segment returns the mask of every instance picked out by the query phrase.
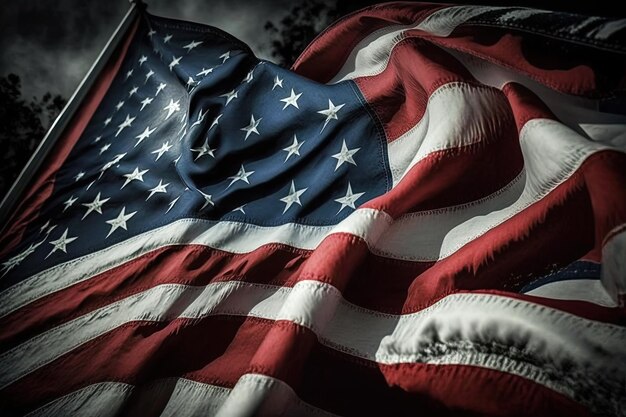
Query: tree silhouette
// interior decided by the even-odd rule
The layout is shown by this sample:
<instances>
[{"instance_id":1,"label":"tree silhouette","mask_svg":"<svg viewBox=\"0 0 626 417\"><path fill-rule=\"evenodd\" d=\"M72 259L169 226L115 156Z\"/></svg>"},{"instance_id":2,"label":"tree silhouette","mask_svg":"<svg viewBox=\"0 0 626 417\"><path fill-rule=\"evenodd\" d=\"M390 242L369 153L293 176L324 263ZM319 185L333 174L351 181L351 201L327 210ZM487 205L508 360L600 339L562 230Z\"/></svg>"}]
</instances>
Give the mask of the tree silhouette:
<instances>
[{"instance_id":1,"label":"tree silhouette","mask_svg":"<svg viewBox=\"0 0 626 417\"><path fill-rule=\"evenodd\" d=\"M314 0L293 6L285 17L277 23L270 21L266 22L265 29L269 35L272 54L278 64L287 67L291 66L300 54L313 39L324 29L337 19L349 13L375 3L378 1L366 0L338 1L334 4L328 1L320 0Z\"/></svg>"},{"instance_id":2,"label":"tree silhouette","mask_svg":"<svg viewBox=\"0 0 626 417\"><path fill-rule=\"evenodd\" d=\"M0 144L2 151L0 170L0 197L4 196L22 169L45 134L49 126L64 106L67 101L59 95L53 96L49 92L40 98L33 97L29 102L22 97L20 77L14 74L0 78L0 126Z\"/></svg>"}]
</instances>

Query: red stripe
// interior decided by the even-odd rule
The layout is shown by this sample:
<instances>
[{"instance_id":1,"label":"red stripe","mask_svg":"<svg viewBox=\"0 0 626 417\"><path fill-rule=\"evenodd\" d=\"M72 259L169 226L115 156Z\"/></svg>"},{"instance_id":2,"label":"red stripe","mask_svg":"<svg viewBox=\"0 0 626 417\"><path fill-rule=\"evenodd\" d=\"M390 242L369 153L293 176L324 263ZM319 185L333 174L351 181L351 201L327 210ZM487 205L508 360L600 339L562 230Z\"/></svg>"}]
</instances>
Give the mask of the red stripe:
<instances>
[{"instance_id":1,"label":"red stripe","mask_svg":"<svg viewBox=\"0 0 626 417\"><path fill-rule=\"evenodd\" d=\"M503 188L518 176L523 168L523 158L513 120L509 123L503 122L496 129L485 131L481 142L466 146L432 152L410 169L401 181L392 189L383 195L369 201L361 206L382 210L395 218L407 213L439 209L468 203L488 196Z\"/></svg>"},{"instance_id":2,"label":"red stripe","mask_svg":"<svg viewBox=\"0 0 626 417\"><path fill-rule=\"evenodd\" d=\"M558 120L557 118L544 102L540 98L527 88L517 83L510 82L503 86L502 91L505 95L510 105L518 131L521 131L528 121L535 119L542 119Z\"/></svg>"},{"instance_id":3,"label":"red stripe","mask_svg":"<svg viewBox=\"0 0 626 417\"><path fill-rule=\"evenodd\" d=\"M470 54L488 62L507 68L511 68L517 72L523 74L552 89L567 94L585 96L595 98L611 95L617 86L605 82L614 78L606 64L608 51L601 58L594 49L581 47L576 53L572 53L572 44L566 41L550 40L543 36L538 36L528 33L521 34L511 33L511 29L502 29L494 27L481 26L479 31L474 27L459 26L449 37L436 37L421 31L409 31L409 35L422 37L442 46ZM546 42L551 42L550 53L546 53ZM560 43L568 47L558 47ZM615 60L620 58L615 54Z\"/></svg>"},{"instance_id":4,"label":"red stripe","mask_svg":"<svg viewBox=\"0 0 626 417\"><path fill-rule=\"evenodd\" d=\"M34 180L28 187L28 192L21 200L7 223L11 225L0 239L0 258L4 257L9 252L20 242L28 225L36 219L43 204L52 195L56 174L81 136L83 132L108 90L122 63L138 26L138 19L128 32L125 39L118 47L95 81L93 86L73 116L64 133L57 141L53 151L47 156Z\"/></svg>"},{"instance_id":5,"label":"red stripe","mask_svg":"<svg viewBox=\"0 0 626 417\"><path fill-rule=\"evenodd\" d=\"M311 256L309 251L299 250L283 245L266 245L248 254L238 255L197 245L177 245L158 249L61 291L53 293L37 300L3 318L0 334L0 351L4 351L62 323L71 320L122 299L162 284L175 283L202 286L212 282L236 280L282 286L292 286L302 274L305 261Z\"/></svg>"},{"instance_id":6,"label":"red stripe","mask_svg":"<svg viewBox=\"0 0 626 417\"><path fill-rule=\"evenodd\" d=\"M570 94L597 97L609 94L616 88L621 80L613 75L611 67L606 65L606 52L602 57L593 48L573 45L567 41L561 41L530 33L511 33L511 29L486 26L465 26L461 25L448 37L437 37L420 30L407 30L407 35L427 39L433 43L467 53L504 67L516 70L555 90ZM322 83L327 83L340 71L349 55L359 42L377 30L396 25L415 25L437 10L448 6L429 4L402 3L398 2L365 9L338 21L312 42L297 60L292 69L298 73ZM546 42L551 42L550 53L546 55ZM571 48L581 48L575 53L571 52Z\"/></svg>"},{"instance_id":7,"label":"red stripe","mask_svg":"<svg viewBox=\"0 0 626 417\"><path fill-rule=\"evenodd\" d=\"M393 141L415 126L423 117L430 95L444 84L455 82L462 82L479 85L466 68L451 55L432 43L416 38L402 40L392 51L388 64L383 72L373 76L359 77L354 80L370 106L375 112L383 125L388 141Z\"/></svg>"},{"instance_id":8,"label":"red stripe","mask_svg":"<svg viewBox=\"0 0 626 417\"><path fill-rule=\"evenodd\" d=\"M540 416L584 416L592 414L582 406L556 392L518 376L488 369L470 366L411 364L382 365L356 359L348 355L323 347L315 351L309 360L310 364L305 371L302 386L296 391L304 401L339 414L349 416L375 415L414 416L419 409L419 414L434 416L512 416L517 415Z\"/></svg>"},{"instance_id":9,"label":"red stripe","mask_svg":"<svg viewBox=\"0 0 626 417\"><path fill-rule=\"evenodd\" d=\"M548 271L555 266L566 265L583 257L587 252L601 244L602 239L597 240L594 225L607 212L595 210L596 206L605 204L591 199L595 192L590 190L603 184L585 181L590 176L610 175L611 166L626 164L626 155L613 151L606 151L591 155L571 177L542 199L480 237L468 243L452 255L436 263L411 283L403 310L407 312L421 309L429 305L441 295L464 289L498 288L515 291L528 282L532 282L532 277ZM614 199L625 198L626 177L621 177L621 187L604 192L615 193ZM610 222L616 225L626 221L626 212L611 215Z\"/></svg>"},{"instance_id":10,"label":"red stripe","mask_svg":"<svg viewBox=\"0 0 626 417\"><path fill-rule=\"evenodd\" d=\"M168 323L136 323L121 327L83 345L63 357L25 377L3 390L9 412L23 414L56 398L91 384L103 381L115 381L138 385L160 378L180 377L231 388L243 374L252 372L265 374L286 381L304 401L332 412L349 415L405 415L418 409L428 415L454 415L471 413L494 415L513 415L522 408L530 415L585 415L582 407L558 393L520 377L487 369L464 366L440 366L416 364L382 365L343 354L320 345L311 331L291 322L273 322L256 318L226 317L211 317L200 320L178 320ZM154 398L149 409L144 408L147 402L138 395L131 398L125 413L136 415L158 415L165 405L166 395Z\"/></svg>"},{"instance_id":11,"label":"red stripe","mask_svg":"<svg viewBox=\"0 0 626 417\"><path fill-rule=\"evenodd\" d=\"M409 25L422 20L437 10L446 7L439 4L423 3L407 7L408 3L396 2L372 6L346 16L342 18L323 32L303 51L294 64L291 69L301 75L321 83L328 83L341 68L356 45L373 32L391 25Z\"/></svg>"},{"instance_id":12,"label":"red stripe","mask_svg":"<svg viewBox=\"0 0 626 417\"><path fill-rule=\"evenodd\" d=\"M179 283L201 285L211 282L234 279L275 285L290 286L303 279L313 279L332 284L340 290L348 301L372 310L398 314L421 310L447 295L458 291L491 289L515 292L542 274L575 261L594 251L599 253L604 236L593 226L599 224L607 232L626 221L625 197L626 175L619 177L614 173L626 165L626 155L611 150L592 155L573 176L537 203L463 247L452 255L437 262L410 262L383 258L371 254L365 242L354 236L345 234L330 235L313 253L280 245L267 245L248 254L236 255L200 246L170 247L153 252L64 290L38 300L4 318L0 339L3 350L58 324L161 283ZM589 318L613 317L612 322L619 321L624 312L578 302L558 302L555 307ZM594 178L608 178L599 184L614 187L597 189L598 183ZM600 195L600 201L590 200L594 195ZM552 301L542 300L543 304L551 305ZM380 279L391 275L393 279Z\"/></svg>"}]
</instances>

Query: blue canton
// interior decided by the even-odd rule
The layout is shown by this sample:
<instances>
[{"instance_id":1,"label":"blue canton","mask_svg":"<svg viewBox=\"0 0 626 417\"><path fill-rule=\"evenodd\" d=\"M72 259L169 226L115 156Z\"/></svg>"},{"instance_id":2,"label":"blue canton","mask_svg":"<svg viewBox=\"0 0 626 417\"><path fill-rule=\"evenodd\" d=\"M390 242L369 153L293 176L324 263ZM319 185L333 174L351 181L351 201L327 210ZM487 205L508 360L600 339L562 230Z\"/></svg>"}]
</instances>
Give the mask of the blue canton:
<instances>
[{"instance_id":1,"label":"blue canton","mask_svg":"<svg viewBox=\"0 0 626 417\"><path fill-rule=\"evenodd\" d=\"M353 82L347 81L332 85L318 84L269 62L257 59L247 46L223 32L207 26L183 23L147 15L142 21L120 70L95 114L56 177L54 191L41 210L38 220L33 222L18 249L3 261L0 271L2 289L49 267L103 248L182 218L198 218L270 226L292 223L326 226L340 223L357 207L389 190L391 185L384 133Z\"/></svg>"}]
</instances>

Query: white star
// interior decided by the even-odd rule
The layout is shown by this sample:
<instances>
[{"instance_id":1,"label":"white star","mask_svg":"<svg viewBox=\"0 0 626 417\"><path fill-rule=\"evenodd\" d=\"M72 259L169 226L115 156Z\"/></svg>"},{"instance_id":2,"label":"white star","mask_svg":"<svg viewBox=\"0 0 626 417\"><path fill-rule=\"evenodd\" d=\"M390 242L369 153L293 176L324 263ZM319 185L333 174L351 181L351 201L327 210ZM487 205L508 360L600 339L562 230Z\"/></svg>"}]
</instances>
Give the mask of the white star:
<instances>
[{"instance_id":1,"label":"white star","mask_svg":"<svg viewBox=\"0 0 626 417\"><path fill-rule=\"evenodd\" d=\"M206 69L203 67L201 72L197 73L196 76L206 76L214 70L214 68L210 68Z\"/></svg>"},{"instance_id":2,"label":"white star","mask_svg":"<svg viewBox=\"0 0 626 417\"><path fill-rule=\"evenodd\" d=\"M223 60L222 64L223 63L230 58L230 51L227 52L219 56L219 58L222 58Z\"/></svg>"},{"instance_id":3,"label":"white star","mask_svg":"<svg viewBox=\"0 0 626 417\"><path fill-rule=\"evenodd\" d=\"M50 220L47 220L45 224L42 226L41 226L39 234L43 233L46 228L50 225Z\"/></svg>"},{"instance_id":4,"label":"white star","mask_svg":"<svg viewBox=\"0 0 626 417\"><path fill-rule=\"evenodd\" d=\"M296 95L293 89L291 89L291 93L290 96L282 99L280 101L284 102L285 104L282 110L284 110L290 105L294 106L294 107L299 109L297 101L303 93L300 93Z\"/></svg>"},{"instance_id":5,"label":"white star","mask_svg":"<svg viewBox=\"0 0 626 417\"><path fill-rule=\"evenodd\" d=\"M184 46L183 47L183 48L188 50L187 53L191 52L190 51L198 46L204 42L200 41L193 41L188 44Z\"/></svg>"},{"instance_id":6,"label":"white star","mask_svg":"<svg viewBox=\"0 0 626 417\"><path fill-rule=\"evenodd\" d=\"M150 31L148 33L148 37L151 38L152 38L153 35L156 34L156 31L152 29L150 29Z\"/></svg>"},{"instance_id":7,"label":"white star","mask_svg":"<svg viewBox=\"0 0 626 417\"><path fill-rule=\"evenodd\" d=\"M53 245L53 247L49 254L45 257L46 259L56 251L60 250L66 254L66 246L77 239L77 237L67 237L68 231L68 227L66 229L59 239L48 242Z\"/></svg>"},{"instance_id":8,"label":"white star","mask_svg":"<svg viewBox=\"0 0 626 417\"><path fill-rule=\"evenodd\" d=\"M230 212L233 212L240 211L241 213L246 214L244 210L244 208L246 204L244 204L242 205L238 207L237 207Z\"/></svg>"},{"instance_id":9,"label":"white star","mask_svg":"<svg viewBox=\"0 0 626 417\"><path fill-rule=\"evenodd\" d=\"M139 145L144 139L149 138L149 136L157 129L155 128L151 129L147 126L145 130L139 135L136 136L136 139L138 139L137 143L133 146L135 147Z\"/></svg>"},{"instance_id":10,"label":"white star","mask_svg":"<svg viewBox=\"0 0 626 417\"><path fill-rule=\"evenodd\" d=\"M125 80L126 80L132 76L134 70L132 69L130 70L126 73L126 75Z\"/></svg>"},{"instance_id":11,"label":"white star","mask_svg":"<svg viewBox=\"0 0 626 417\"><path fill-rule=\"evenodd\" d=\"M125 174L122 176L126 177L126 179L124 183L121 187L120 189L122 189L133 180L137 180L141 182L143 182L143 175L147 173L150 169L142 170L140 171L138 167L136 167L132 173Z\"/></svg>"},{"instance_id":12,"label":"white star","mask_svg":"<svg viewBox=\"0 0 626 417\"><path fill-rule=\"evenodd\" d=\"M118 102L116 106L114 107L116 107L116 111L119 111L124 104L124 101L119 101L121 102Z\"/></svg>"},{"instance_id":13,"label":"white star","mask_svg":"<svg viewBox=\"0 0 626 417\"><path fill-rule=\"evenodd\" d=\"M226 102L225 106L227 106L233 99L237 98L238 93L234 90L232 90L232 91L225 94L218 96L220 97L224 97L226 98Z\"/></svg>"},{"instance_id":14,"label":"white star","mask_svg":"<svg viewBox=\"0 0 626 417\"><path fill-rule=\"evenodd\" d=\"M160 181L159 179L159 184L155 187L149 190L150 194L149 195L146 199L146 201L150 198L156 193L167 193L166 187L170 184L169 183L163 184L161 179Z\"/></svg>"},{"instance_id":15,"label":"white star","mask_svg":"<svg viewBox=\"0 0 626 417\"><path fill-rule=\"evenodd\" d=\"M212 200L212 196L208 194L206 194L200 190L198 189L197 191L202 195L205 200L204 204L203 205L200 209L200 211L202 210L208 205L214 206L214 202Z\"/></svg>"},{"instance_id":16,"label":"white star","mask_svg":"<svg viewBox=\"0 0 626 417\"><path fill-rule=\"evenodd\" d=\"M47 236L58 226L56 225L51 225L49 226L48 226L45 232L46 236Z\"/></svg>"},{"instance_id":17,"label":"white star","mask_svg":"<svg viewBox=\"0 0 626 417\"><path fill-rule=\"evenodd\" d=\"M122 130L126 128L131 126L136 117L132 117L132 119L129 114L125 117L127 118L118 126L118 130L115 136L116 137L120 134Z\"/></svg>"},{"instance_id":18,"label":"white star","mask_svg":"<svg viewBox=\"0 0 626 417\"><path fill-rule=\"evenodd\" d=\"M337 159L337 163L334 172L345 162L350 163L357 166L356 162L354 161L353 157L361 148L348 149L346 145L345 138L342 143L341 151L338 153L331 156Z\"/></svg>"},{"instance_id":19,"label":"white star","mask_svg":"<svg viewBox=\"0 0 626 417\"><path fill-rule=\"evenodd\" d=\"M29 247L22 252L7 260L6 262L2 263L2 272L3 272L2 276L6 275L10 270L19 265L22 261L36 250L41 244L45 242L45 239L40 242L34 244L30 244Z\"/></svg>"},{"instance_id":20,"label":"white star","mask_svg":"<svg viewBox=\"0 0 626 417\"><path fill-rule=\"evenodd\" d=\"M237 174L228 178L228 179L232 179L231 183L227 186L227 189L231 186L236 182L239 181L243 181L247 183L248 184L250 184L248 178L248 177L252 175L255 171L252 171L246 172L243 164L242 164Z\"/></svg>"},{"instance_id":21,"label":"white star","mask_svg":"<svg viewBox=\"0 0 626 417\"><path fill-rule=\"evenodd\" d=\"M119 154L115 156L112 160L106 163L100 170L100 174L98 178L101 178L105 171L107 170L121 161L121 159L127 154L125 153L121 154ZM88 185L87 190L88 190L95 181L93 181Z\"/></svg>"},{"instance_id":22,"label":"white star","mask_svg":"<svg viewBox=\"0 0 626 417\"><path fill-rule=\"evenodd\" d=\"M101 214L102 214L102 208L103 204L110 200L110 198L105 198L107 199L100 200L101 193L99 192L95 198L91 203L83 203L82 205L86 207L87 207L87 211L81 219L82 220L86 218L91 212L95 211Z\"/></svg>"},{"instance_id":23,"label":"white star","mask_svg":"<svg viewBox=\"0 0 626 417\"><path fill-rule=\"evenodd\" d=\"M214 153L215 149L211 149L208 143L208 140L206 140L203 145L199 148L194 148L190 150L193 152L198 152L198 154L195 158L194 161L205 155L208 155L214 158Z\"/></svg>"},{"instance_id":24,"label":"white star","mask_svg":"<svg viewBox=\"0 0 626 417\"><path fill-rule=\"evenodd\" d=\"M64 207L62 211L63 212L64 212L75 203L78 199L72 195L72 196L68 198L69 199L64 202L63 201Z\"/></svg>"},{"instance_id":25,"label":"white star","mask_svg":"<svg viewBox=\"0 0 626 417\"><path fill-rule=\"evenodd\" d=\"M127 230L126 222L136 214L136 211L128 214L125 214L126 207L123 207L119 214L116 218L106 221L106 223L110 224L111 228L109 232L105 238L107 238L116 230L121 227L122 229Z\"/></svg>"},{"instance_id":26,"label":"white star","mask_svg":"<svg viewBox=\"0 0 626 417\"><path fill-rule=\"evenodd\" d=\"M308 188L299 189L301 190L296 190L294 181L292 179L289 194L279 200L287 204L286 205L283 211L283 215L294 203L302 206L299 198Z\"/></svg>"},{"instance_id":27,"label":"white star","mask_svg":"<svg viewBox=\"0 0 626 417\"><path fill-rule=\"evenodd\" d=\"M86 173L82 171L80 172L74 177L75 181L76 182L80 180L85 174Z\"/></svg>"},{"instance_id":28,"label":"white star","mask_svg":"<svg viewBox=\"0 0 626 417\"><path fill-rule=\"evenodd\" d=\"M285 162L291 157L289 156L295 155L300 156L299 150L305 141L299 142L298 143L297 137L294 133L293 143L289 146L287 147L282 150L288 152L284 162Z\"/></svg>"},{"instance_id":29,"label":"white star","mask_svg":"<svg viewBox=\"0 0 626 417\"><path fill-rule=\"evenodd\" d=\"M251 115L251 120L249 125L240 129L241 130L246 132L245 136L244 141L253 133L259 135L257 128L262 118L257 119L256 121L253 115Z\"/></svg>"},{"instance_id":30,"label":"white star","mask_svg":"<svg viewBox=\"0 0 626 417\"><path fill-rule=\"evenodd\" d=\"M171 72L172 70L175 66L179 65L180 61L182 57L183 56L177 57L174 56L168 67Z\"/></svg>"},{"instance_id":31,"label":"white star","mask_svg":"<svg viewBox=\"0 0 626 417\"><path fill-rule=\"evenodd\" d=\"M283 84L283 79L281 79L277 76L275 76L273 85L272 90L273 91L277 86L283 88L282 82Z\"/></svg>"},{"instance_id":32,"label":"white star","mask_svg":"<svg viewBox=\"0 0 626 417\"><path fill-rule=\"evenodd\" d=\"M146 62L148 58L146 57L148 56L142 55L138 61L140 67L142 66L144 62Z\"/></svg>"},{"instance_id":33,"label":"white star","mask_svg":"<svg viewBox=\"0 0 626 417\"><path fill-rule=\"evenodd\" d=\"M208 111L208 108L203 114L203 110L201 109L200 108L197 120L188 128L190 129L202 123Z\"/></svg>"},{"instance_id":34,"label":"white star","mask_svg":"<svg viewBox=\"0 0 626 417\"><path fill-rule=\"evenodd\" d=\"M155 161L158 161L162 156L165 152L167 152L171 149L173 145L169 145L169 143L167 140L162 146L162 147L156 150L151 152L153 154L157 154Z\"/></svg>"},{"instance_id":35,"label":"white star","mask_svg":"<svg viewBox=\"0 0 626 417\"><path fill-rule=\"evenodd\" d=\"M174 165L178 165L177 164L181 158L182 157L182 153L180 154L179 155L174 161L173 160Z\"/></svg>"},{"instance_id":36,"label":"white star","mask_svg":"<svg viewBox=\"0 0 626 417\"><path fill-rule=\"evenodd\" d=\"M150 68L149 72L146 73L145 78L144 84L147 83L148 80L155 74L153 70L151 69Z\"/></svg>"},{"instance_id":37,"label":"white star","mask_svg":"<svg viewBox=\"0 0 626 417\"><path fill-rule=\"evenodd\" d=\"M95 182L95 180L93 181L91 181L86 188L86 190L89 190L91 187ZM103 172L101 172L99 179L102 176Z\"/></svg>"},{"instance_id":38,"label":"white star","mask_svg":"<svg viewBox=\"0 0 626 417\"><path fill-rule=\"evenodd\" d=\"M166 211L166 214L171 210L178 200L179 200L180 196L177 197L169 203L168 208Z\"/></svg>"},{"instance_id":39,"label":"white star","mask_svg":"<svg viewBox=\"0 0 626 417\"><path fill-rule=\"evenodd\" d=\"M242 82L250 83L253 79L253 74L254 68L247 73L247 74L245 78Z\"/></svg>"},{"instance_id":40,"label":"white star","mask_svg":"<svg viewBox=\"0 0 626 417\"><path fill-rule=\"evenodd\" d=\"M168 113L165 119L167 120L175 111L179 111L180 110L180 106L179 101L181 100L177 100L175 103L172 98L171 100L170 98L170 102L163 110L168 110Z\"/></svg>"},{"instance_id":41,"label":"white star","mask_svg":"<svg viewBox=\"0 0 626 417\"><path fill-rule=\"evenodd\" d=\"M111 117L107 118L104 122L104 125L107 126L112 120L112 118Z\"/></svg>"},{"instance_id":42,"label":"white star","mask_svg":"<svg viewBox=\"0 0 626 417\"><path fill-rule=\"evenodd\" d=\"M341 207L337 213L338 215L345 207L349 207L355 210L355 203L361 196L365 194L364 192L360 193L353 193L350 182L348 182L347 192L345 196L334 200L336 202L340 203Z\"/></svg>"},{"instance_id":43,"label":"white star","mask_svg":"<svg viewBox=\"0 0 626 417\"><path fill-rule=\"evenodd\" d=\"M103 153L110 148L111 144L109 143L106 144L100 148L99 154L101 155Z\"/></svg>"},{"instance_id":44,"label":"white star","mask_svg":"<svg viewBox=\"0 0 626 417\"><path fill-rule=\"evenodd\" d=\"M155 95L155 97L158 96L158 95L160 92L161 91L167 86L165 83L160 83L158 87L157 88Z\"/></svg>"},{"instance_id":45,"label":"white star","mask_svg":"<svg viewBox=\"0 0 626 417\"><path fill-rule=\"evenodd\" d=\"M222 114L220 114L214 119L210 126L208 130L210 131L213 127L219 124L219 120L222 116Z\"/></svg>"},{"instance_id":46,"label":"white star","mask_svg":"<svg viewBox=\"0 0 626 417\"><path fill-rule=\"evenodd\" d=\"M328 100L329 104L329 108L324 110L318 111L317 113L327 116L326 117L326 118L323 126L321 130L322 132L331 119L333 119L338 120L337 113L345 104L341 104L337 106L334 105L330 99Z\"/></svg>"},{"instance_id":47,"label":"white star","mask_svg":"<svg viewBox=\"0 0 626 417\"><path fill-rule=\"evenodd\" d=\"M134 86L133 87L129 92L129 97L130 97L135 94L137 93L138 89L138 87Z\"/></svg>"},{"instance_id":48,"label":"white star","mask_svg":"<svg viewBox=\"0 0 626 417\"><path fill-rule=\"evenodd\" d=\"M197 80L196 82L191 76L189 76L186 84L186 88L189 89L191 87L192 87L197 84Z\"/></svg>"},{"instance_id":49,"label":"white star","mask_svg":"<svg viewBox=\"0 0 626 417\"><path fill-rule=\"evenodd\" d=\"M142 102L141 100L142 107L141 105L140 111L142 111L143 110L145 106L150 105L153 100L153 98L150 98L146 97Z\"/></svg>"},{"instance_id":50,"label":"white star","mask_svg":"<svg viewBox=\"0 0 626 417\"><path fill-rule=\"evenodd\" d=\"M94 139L93 143L98 143L102 138L102 136L98 136Z\"/></svg>"},{"instance_id":51,"label":"white star","mask_svg":"<svg viewBox=\"0 0 626 417\"><path fill-rule=\"evenodd\" d=\"M172 36L171 34L167 34L164 38L164 44L168 43L171 40Z\"/></svg>"}]
</instances>

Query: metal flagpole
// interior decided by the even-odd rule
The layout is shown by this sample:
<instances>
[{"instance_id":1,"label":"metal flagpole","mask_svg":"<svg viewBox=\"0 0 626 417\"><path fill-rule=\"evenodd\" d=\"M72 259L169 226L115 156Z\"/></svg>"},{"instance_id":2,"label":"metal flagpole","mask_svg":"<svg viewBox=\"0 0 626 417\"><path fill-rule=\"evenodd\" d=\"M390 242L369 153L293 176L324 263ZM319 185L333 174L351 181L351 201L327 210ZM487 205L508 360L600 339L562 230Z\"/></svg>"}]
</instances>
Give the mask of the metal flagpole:
<instances>
[{"instance_id":1,"label":"metal flagpole","mask_svg":"<svg viewBox=\"0 0 626 417\"><path fill-rule=\"evenodd\" d=\"M146 6L139 0L130 1L131 7L113 33L95 61L63 109L52 124L41 142L0 204L0 232L6 228L8 219L17 202L46 157L69 124L74 114L79 107L94 84L95 80L105 66L131 26L138 11Z\"/></svg>"}]
</instances>

